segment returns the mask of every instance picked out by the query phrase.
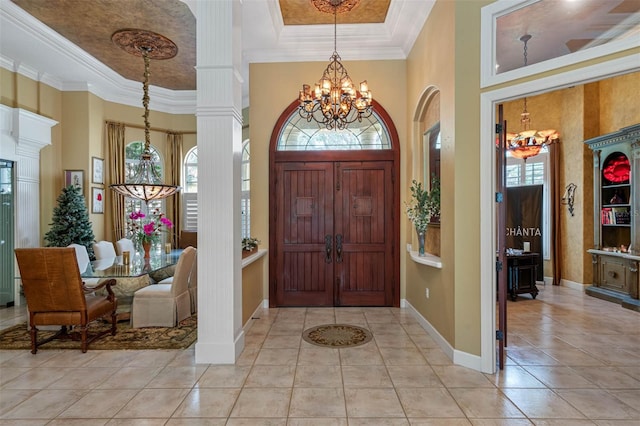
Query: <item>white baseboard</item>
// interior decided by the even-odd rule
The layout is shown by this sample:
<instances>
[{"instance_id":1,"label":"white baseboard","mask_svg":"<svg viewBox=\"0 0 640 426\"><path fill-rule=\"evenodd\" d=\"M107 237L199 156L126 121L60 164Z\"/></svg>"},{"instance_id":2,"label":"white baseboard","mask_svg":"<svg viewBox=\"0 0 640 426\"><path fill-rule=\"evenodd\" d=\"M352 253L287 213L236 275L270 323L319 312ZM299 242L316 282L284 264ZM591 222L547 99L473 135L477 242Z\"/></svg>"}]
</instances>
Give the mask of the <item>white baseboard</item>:
<instances>
[{"instance_id":1,"label":"white baseboard","mask_svg":"<svg viewBox=\"0 0 640 426\"><path fill-rule=\"evenodd\" d=\"M401 299L401 307L402 307L410 311L427 333L432 337L447 356L451 359L454 364L473 369L478 371L482 371L481 358L480 356L471 354L457 350L451 346L447 340L405 299Z\"/></svg>"}]
</instances>

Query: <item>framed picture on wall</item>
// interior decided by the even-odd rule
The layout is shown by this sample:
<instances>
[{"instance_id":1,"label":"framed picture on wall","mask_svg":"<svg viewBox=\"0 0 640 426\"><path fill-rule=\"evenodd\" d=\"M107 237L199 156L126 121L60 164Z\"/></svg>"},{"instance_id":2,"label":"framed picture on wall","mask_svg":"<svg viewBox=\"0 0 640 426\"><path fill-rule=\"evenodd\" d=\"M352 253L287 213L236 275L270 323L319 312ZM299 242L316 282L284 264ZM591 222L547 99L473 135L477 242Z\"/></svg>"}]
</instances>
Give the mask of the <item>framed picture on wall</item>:
<instances>
[{"instance_id":1,"label":"framed picture on wall","mask_svg":"<svg viewBox=\"0 0 640 426\"><path fill-rule=\"evenodd\" d=\"M104 214L104 188L92 187L92 203L91 205L93 214Z\"/></svg>"},{"instance_id":2,"label":"framed picture on wall","mask_svg":"<svg viewBox=\"0 0 640 426\"><path fill-rule=\"evenodd\" d=\"M102 158L92 157L92 183L100 184L104 184L104 174L103 176L104 161Z\"/></svg>"},{"instance_id":3,"label":"framed picture on wall","mask_svg":"<svg viewBox=\"0 0 640 426\"><path fill-rule=\"evenodd\" d=\"M65 187L72 185L78 187L81 194L84 194L84 170L65 170Z\"/></svg>"}]
</instances>

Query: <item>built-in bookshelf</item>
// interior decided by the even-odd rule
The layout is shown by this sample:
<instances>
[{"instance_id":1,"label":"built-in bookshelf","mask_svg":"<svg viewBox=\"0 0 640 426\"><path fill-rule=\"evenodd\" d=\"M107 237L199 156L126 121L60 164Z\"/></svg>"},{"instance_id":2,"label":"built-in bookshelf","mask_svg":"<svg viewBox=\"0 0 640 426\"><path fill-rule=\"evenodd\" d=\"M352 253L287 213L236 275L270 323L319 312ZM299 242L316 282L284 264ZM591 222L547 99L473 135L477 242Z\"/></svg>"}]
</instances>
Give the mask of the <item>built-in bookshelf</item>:
<instances>
[{"instance_id":1,"label":"built-in bookshelf","mask_svg":"<svg viewBox=\"0 0 640 426\"><path fill-rule=\"evenodd\" d=\"M594 248L587 251L592 255L593 273L593 286L587 288L587 293L593 296L617 302L631 309L640 310L638 266L640 262L640 220L638 212L640 201L640 123L615 132L584 141L593 151L594 171Z\"/></svg>"}]
</instances>

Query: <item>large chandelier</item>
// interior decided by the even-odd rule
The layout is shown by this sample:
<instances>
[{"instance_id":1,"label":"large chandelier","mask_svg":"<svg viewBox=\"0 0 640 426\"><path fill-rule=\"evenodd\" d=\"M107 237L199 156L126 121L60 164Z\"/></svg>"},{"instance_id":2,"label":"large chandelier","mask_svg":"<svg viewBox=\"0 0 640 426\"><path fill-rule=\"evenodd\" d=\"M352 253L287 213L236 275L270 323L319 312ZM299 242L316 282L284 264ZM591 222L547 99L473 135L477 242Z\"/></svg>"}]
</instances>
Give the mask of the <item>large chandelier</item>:
<instances>
[{"instance_id":1,"label":"large chandelier","mask_svg":"<svg viewBox=\"0 0 640 426\"><path fill-rule=\"evenodd\" d=\"M308 84L303 84L302 89L299 93L299 114L309 122L314 120L328 129L345 129L351 123L369 117L372 113L372 96L366 80L360 83L359 92L355 89L354 85L346 70L340 61L341 59L337 52L337 10L344 0L314 0L313 4L318 10L325 11L330 7L334 14L334 51L329 64L325 70L319 82L315 84L313 92Z\"/></svg>"},{"instance_id":2,"label":"large chandelier","mask_svg":"<svg viewBox=\"0 0 640 426\"><path fill-rule=\"evenodd\" d=\"M525 96L523 112L521 114L521 121L522 131L516 134L512 133L507 133L507 144L506 149L510 152L512 156L526 161L526 159L539 154L543 147L559 141L559 133L555 130L551 129L538 131L530 129L530 114L527 109L527 99ZM533 36L526 34L520 38L524 45L524 66L527 66L527 43Z\"/></svg>"},{"instance_id":3,"label":"large chandelier","mask_svg":"<svg viewBox=\"0 0 640 426\"><path fill-rule=\"evenodd\" d=\"M142 101L144 109L144 127L145 141L144 148L139 161L135 168L134 176L125 183L109 185L112 190L127 197L131 197L143 200L147 203L151 200L162 199L177 193L181 189L179 186L163 184L158 172L158 167L153 160L150 148L149 97L149 73L150 59L171 59L177 54L177 46L169 39L159 34L150 31L137 29L124 29L115 32L112 36L112 41L118 46L129 53L143 58L144 62L143 96Z\"/></svg>"}]
</instances>

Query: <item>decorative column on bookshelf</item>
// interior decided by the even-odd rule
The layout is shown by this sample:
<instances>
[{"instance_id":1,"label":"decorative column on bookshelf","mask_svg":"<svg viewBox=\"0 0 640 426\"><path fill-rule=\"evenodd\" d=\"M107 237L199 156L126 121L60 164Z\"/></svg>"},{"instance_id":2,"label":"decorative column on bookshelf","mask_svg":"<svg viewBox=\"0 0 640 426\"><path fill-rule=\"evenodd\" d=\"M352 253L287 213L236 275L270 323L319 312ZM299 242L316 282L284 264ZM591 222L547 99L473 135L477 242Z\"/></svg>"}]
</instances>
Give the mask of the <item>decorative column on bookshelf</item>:
<instances>
[{"instance_id":1,"label":"decorative column on bookshelf","mask_svg":"<svg viewBox=\"0 0 640 426\"><path fill-rule=\"evenodd\" d=\"M594 170L594 248L587 251L592 255L593 271L593 285L586 290L587 294L607 300L618 302L624 307L640 311L640 283L638 269L640 262L640 172L640 123L612 133L593 138L584 142L593 150Z\"/></svg>"}]
</instances>

